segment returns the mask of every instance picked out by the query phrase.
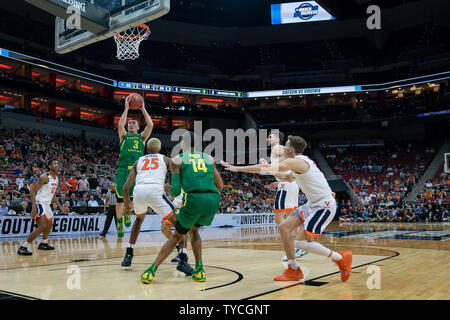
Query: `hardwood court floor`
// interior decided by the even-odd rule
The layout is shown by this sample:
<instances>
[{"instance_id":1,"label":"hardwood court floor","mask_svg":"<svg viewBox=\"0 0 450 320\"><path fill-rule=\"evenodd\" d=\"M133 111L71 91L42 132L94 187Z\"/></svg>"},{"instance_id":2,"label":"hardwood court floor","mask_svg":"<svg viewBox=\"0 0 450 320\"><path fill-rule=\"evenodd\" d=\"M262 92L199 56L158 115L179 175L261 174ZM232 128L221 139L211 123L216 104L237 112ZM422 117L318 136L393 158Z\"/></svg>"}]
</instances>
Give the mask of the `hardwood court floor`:
<instances>
[{"instance_id":1,"label":"hardwood court floor","mask_svg":"<svg viewBox=\"0 0 450 320\"><path fill-rule=\"evenodd\" d=\"M25 257L15 255L20 241L14 240L0 242L0 298L77 299L182 299L263 299L267 300L318 299L450 299L450 240L450 223L427 224L339 223L334 221L318 240L333 250L349 250L353 252L353 270L351 278L345 283L341 283L339 269L328 259L310 253L298 260L306 278L306 282L274 282L273 277L285 269L280 257L284 255L276 226L201 230L204 252L203 259L208 281L198 284L175 269L176 264L169 262L173 255L160 267L152 284L146 285L140 283L140 274L150 265L164 240L160 232L141 233L136 248L132 268L124 268L120 266L128 241L129 233L120 241L115 235L109 235L105 240L98 237L72 238L51 238L49 243L57 249L51 252L37 251L37 244L32 248L33 256ZM369 266L378 266L380 273L380 289L369 289L367 285L368 279L372 274L367 273ZM79 270L79 289L74 288L74 270ZM190 264L195 261L189 247Z\"/></svg>"}]
</instances>

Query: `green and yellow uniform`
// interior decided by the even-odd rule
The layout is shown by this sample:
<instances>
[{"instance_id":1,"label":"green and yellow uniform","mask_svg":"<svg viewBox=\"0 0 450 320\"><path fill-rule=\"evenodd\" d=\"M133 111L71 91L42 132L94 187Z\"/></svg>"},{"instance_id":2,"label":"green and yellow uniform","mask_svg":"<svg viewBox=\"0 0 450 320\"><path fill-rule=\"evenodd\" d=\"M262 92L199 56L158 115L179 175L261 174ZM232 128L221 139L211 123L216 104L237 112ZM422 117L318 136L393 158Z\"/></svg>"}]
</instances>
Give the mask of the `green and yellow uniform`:
<instances>
[{"instance_id":1,"label":"green and yellow uniform","mask_svg":"<svg viewBox=\"0 0 450 320\"><path fill-rule=\"evenodd\" d=\"M144 143L142 139L141 134L126 133L120 145L119 166L116 173L116 193L118 198L123 198L122 190L134 163L142 156L144 156ZM133 190L135 185L134 183L130 189L130 195L132 198Z\"/></svg>"},{"instance_id":2,"label":"green and yellow uniform","mask_svg":"<svg viewBox=\"0 0 450 320\"><path fill-rule=\"evenodd\" d=\"M210 156L201 152L189 152L180 154L182 161L180 169L180 184L185 194L183 199L182 206L176 210L176 217L183 228L190 229L195 225L206 226L211 225L213 219L219 208L221 198L214 181L214 168Z\"/></svg>"},{"instance_id":3,"label":"green and yellow uniform","mask_svg":"<svg viewBox=\"0 0 450 320\"><path fill-rule=\"evenodd\" d=\"M172 174L172 185L169 193L174 197L178 196L182 189L184 192L183 202L181 207L175 210L175 215L181 227L188 230L195 226L210 226L215 215L218 212L221 198L214 181L214 166L209 155L201 152L187 152L180 155L182 161L179 174ZM196 266L194 271L190 277L194 280L200 282L206 281L206 274L204 270L202 261L196 261ZM141 282L147 284L152 282L158 267L156 264L152 264L141 276Z\"/></svg>"}]
</instances>

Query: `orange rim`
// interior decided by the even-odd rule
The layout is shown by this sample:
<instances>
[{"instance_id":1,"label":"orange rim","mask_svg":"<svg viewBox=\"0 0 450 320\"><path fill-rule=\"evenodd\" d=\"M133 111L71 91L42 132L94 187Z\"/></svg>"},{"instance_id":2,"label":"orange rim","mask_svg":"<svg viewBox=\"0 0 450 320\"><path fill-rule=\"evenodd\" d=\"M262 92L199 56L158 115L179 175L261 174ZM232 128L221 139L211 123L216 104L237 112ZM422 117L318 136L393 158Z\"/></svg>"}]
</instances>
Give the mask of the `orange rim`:
<instances>
[{"instance_id":1,"label":"orange rim","mask_svg":"<svg viewBox=\"0 0 450 320\"><path fill-rule=\"evenodd\" d=\"M141 24L141 25L136 26L145 29L147 29L146 33L144 35L130 36L126 36L118 34L115 35L116 38L127 39L138 39L143 38L149 36L151 32L150 28L146 25L145 24Z\"/></svg>"}]
</instances>

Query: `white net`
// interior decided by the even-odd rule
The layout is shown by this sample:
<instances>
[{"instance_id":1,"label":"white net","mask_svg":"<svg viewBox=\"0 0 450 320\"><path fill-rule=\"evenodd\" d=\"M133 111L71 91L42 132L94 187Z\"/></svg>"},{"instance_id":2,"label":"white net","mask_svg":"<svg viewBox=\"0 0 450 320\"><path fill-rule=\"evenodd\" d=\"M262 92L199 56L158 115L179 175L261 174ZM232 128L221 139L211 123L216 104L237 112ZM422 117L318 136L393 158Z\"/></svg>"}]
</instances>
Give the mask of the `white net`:
<instances>
[{"instance_id":1,"label":"white net","mask_svg":"<svg viewBox=\"0 0 450 320\"><path fill-rule=\"evenodd\" d=\"M139 47L142 41L147 40L151 32L149 27L145 25L140 25L119 33L114 36L115 41L117 45L117 55L116 57L120 60L136 60L139 56Z\"/></svg>"}]
</instances>

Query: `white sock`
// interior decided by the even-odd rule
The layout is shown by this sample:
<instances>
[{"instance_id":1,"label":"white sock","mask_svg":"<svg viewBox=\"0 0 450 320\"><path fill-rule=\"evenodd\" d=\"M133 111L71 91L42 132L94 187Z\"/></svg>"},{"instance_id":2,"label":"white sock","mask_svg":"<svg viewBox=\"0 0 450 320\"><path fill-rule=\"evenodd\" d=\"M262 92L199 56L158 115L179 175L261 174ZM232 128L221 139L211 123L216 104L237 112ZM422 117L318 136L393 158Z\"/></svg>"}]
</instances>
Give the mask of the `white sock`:
<instances>
[{"instance_id":1,"label":"white sock","mask_svg":"<svg viewBox=\"0 0 450 320\"><path fill-rule=\"evenodd\" d=\"M47 239L43 240L45 239L42 239L41 243L46 244L47 244Z\"/></svg>"},{"instance_id":2,"label":"white sock","mask_svg":"<svg viewBox=\"0 0 450 320\"><path fill-rule=\"evenodd\" d=\"M291 268L294 270L297 270L298 268L297 262L294 258L293 260L288 260L288 265L292 267Z\"/></svg>"},{"instance_id":3,"label":"white sock","mask_svg":"<svg viewBox=\"0 0 450 320\"><path fill-rule=\"evenodd\" d=\"M30 248L30 243L26 241L25 241L20 245L28 249Z\"/></svg>"},{"instance_id":4,"label":"white sock","mask_svg":"<svg viewBox=\"0 0 450 320\"><path fill-rule=\"evenodd\" d=\"M317 254L318 255L329 257L334 261L337 260L341 260L342 256L338 253L331 250L316 242L311 242L303 240L302 241L296 240L295 245L302 250L305 251Z\"/></svg>"},{"instance_id":5,"label":"white sock","mask_svg":"<svg viewBox=\"0 0 450 320\"><path fill-rule=\"evenodd\" d=\"M179 253L182 253L187 254L187 249L185 248L183 248L179 250Z\"/></svg>"},{"instance_id":6,"label":"white sock","mask_svg":"<svg viewBox=\"0 0 450 320\"><path fill-rule=\"evenodd\" d=\"M334 261L337 261L342 259L343 258L341 254L337 253L339 252L332 251L332 254L330 258Z\"/></svg>"},{"instance_id":7,"label":"white sock","mask_svg":"<svg viewBox=\"0 0 450 320\"><path fill-rule=\"evenodd\" d=\"M134 248L135 244L130 244L132 243L128 244L128 248Z\"/></svg>"}]
</instances>

